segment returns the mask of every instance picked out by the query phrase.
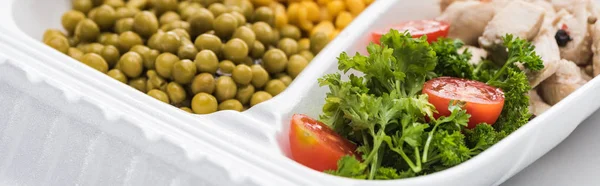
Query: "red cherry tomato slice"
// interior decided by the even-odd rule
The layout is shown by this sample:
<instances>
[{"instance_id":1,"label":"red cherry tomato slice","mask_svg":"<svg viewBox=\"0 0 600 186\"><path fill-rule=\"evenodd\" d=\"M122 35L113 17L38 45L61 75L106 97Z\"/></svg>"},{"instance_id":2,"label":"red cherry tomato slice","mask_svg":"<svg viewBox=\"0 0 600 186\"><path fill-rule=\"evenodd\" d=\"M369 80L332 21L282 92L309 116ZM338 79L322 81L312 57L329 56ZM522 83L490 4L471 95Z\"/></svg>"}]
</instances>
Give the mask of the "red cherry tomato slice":
<instances>
[{"instance_id":1,"label":"red cherry tomato slice","mask_svg":"<svg viewBox=\"0 0 600 186\"><path fill-rule=\"evenodd\" d=\"M471 115L467 128L474 128L476 125L481 123L494 124L498 118L504 105L504 93L499 89L478 81L464 79L451 77L440 77L431 80L425 83L422 92L429 96L429 102L434 105L439 113L435 115L436 118L440 116L448 116L452 113L448 110L448 106L451 100L458 100L466 102L465 108L467 113Z\"/></svg>"},{"instance_id":2,"label":"red cherry tomato slice","mask_svg":"<svg viewBox=\"0 0 600 186\"><path fill-rule=\"evenodd\" d=\"M291 154L291 158L297 162L308 167L318 171L333 170L337 170L337 162L343 155L354 155L354 151L356 150L356 146L344 138L340 136L326 125L305 115L300 114L296 114L292 117L289 137Z\"/></svg>"},{"instance_id":3,"label":"red cherry tomato slice","mask_svg":"<svg viewBox=\"0 0 600 186\"><path fill-rule=\"evenodd\" d=\"M450 25L448 23L431 20L419 20L415 21L409 21L390 27L401 32L408 30L413 38L419 38L424 35L427 35L427 41L430 43L437 40L440 37L446 37L448 34ZM385 34L389 32L389 29L385 29L387 30L377 31L372 33L372 41L375 43L380 43L380 38Z\"/></svg>"}]
</instances>

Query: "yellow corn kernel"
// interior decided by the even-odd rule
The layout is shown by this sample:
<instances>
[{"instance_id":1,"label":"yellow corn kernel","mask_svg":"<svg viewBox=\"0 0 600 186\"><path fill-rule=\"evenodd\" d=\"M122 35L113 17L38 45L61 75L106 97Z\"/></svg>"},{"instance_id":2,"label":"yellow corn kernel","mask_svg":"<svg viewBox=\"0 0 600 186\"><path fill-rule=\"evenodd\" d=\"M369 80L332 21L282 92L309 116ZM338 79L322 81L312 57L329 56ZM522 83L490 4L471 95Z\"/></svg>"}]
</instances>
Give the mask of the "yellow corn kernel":
<instances>
[{"instance_id":1,"label":"yellow corn kernel","mask_svg":"<svg viewBox=\"0 0 600 186\"><path fill-rule=\"evenodd\" d=\"M329 34L330 40L331 42L336 36L337 38L337 36L340 32L340 30L336 30L338 29L335 30Z\"/></svg>"},{"instance_id":2,"label":"yellow corn kernel","mask_svg":"<svg viewBox=\"0 0 600 186\"><path fill-rule=\"evenodd\" d=\"M351 24L350 23L353 19L352 15L348 12L347 11L343 11L338 15L336 19L335 24L338 29L344 29L347 25Z\"/></svg>"},{"instance_id":3,"label":"yellow corn kernel","mask_svg":"<svg viewBox=\"0 0 600 186\"><path fill-rule=\"evenodd\" d=\"M363 0L346 0L346 4L348 9L352 15L356 16L362 12L365 8L366 6Z\"/></svg>"},{"instance_id":4,"label":"yellow corn kernel","mask_svg":"<svg viewBox=\"0 0 600 186\"><path fill-rule=\"evenodd\" d=\"M314 21L312 22L319 21L320 14L320 10L318 5L313 1L304 1L303 0L302 5L306 7L308 18L309 21Z\"/></svg>"},{"instance_id":5,"label":"yellow corn kernel","mask_svg":"<svg viewBox=\"0 0 600 186\"><path fill-rule=\"evenodd\" d=\"M261 6L267 6L273 2L273 0L251 0L251 1L256 7Z\"/></svg>"},{"instance_id":6,"label":"yellow corn kernel","mask_svg":"<svg viewBox=\"0 0 600 186\"><path fill-rule=\"evenodd\" d=\"M320 20L323 21L333 21L334 16L332 16L329 12L327 8L323 7L321 7L320 14Z\"/></svg>"},{"instance_id":7,"label":"yellow corn kernel","mask_svg":"<svg viewBox=\"0 0 600 186\"><path fill-rule=\"evenodd\" d=\"M269 5L270 10L271 8L275 14L282 12L286 12L285 6L282 4L278 2L274 2Z\"/></svg>"},{"instance_id":8,"label":"yellow corn kernel","mask_svg":"<svg viewBox=\"0 0 600 186\"><path fill-rule=\"evenodd\" d=\"M320 5L324 6L328 4L331 0L317 0L317 3Z\"/></svg>"},{"instance_id":9,"label":"yellow corn kernel","mask_svg":"<svg viewBox=\"0 0 600 186\"><path fill-rule=\"evenodd\" d=\"M298 23L299 11L299 10L301 6L299 3L293 3L289 4L287 11L288 22L293 23Z\"/></svg>"},{"instance_id":10,"label":"yellow corn kernel","mask_svg":"<svg viewBox=\"0 0 600 186\"><path fill-rule=\"evenodd\" d=\"M314 26L312 22L308 19L308 12L306 7L304 6L299 6L298 13L298 17L297 22L298 20L298 25L301 29L305 31L309 31L312 30L313 26Z\"/></svg>"},{"instance_id":11,"label":"yellow corn kernel","mask_svg":"<svg viewBox=\"0 0 600 186\"><path fill-rule=\"evenodd\" d=\"M373 0L364 0L364 3L367 5L369 5L375 1Z\"/></svg>"},{"instance_id":12,"label":"yellow corn kernel","mask_svg":"<svg viewBox=\"0 0 600 186\"><path fill-rule=\"evenodd\" d=\"M299 51L305 50L309 50L310 48L310 39L306 38L303 38L298 41Z\"/></svg>"},{"instance_id":13,"label":"yellow corn kernel","mask_svg":"<svg viewBox=\"0 0 600 186\"><path fill-rule=\"evenodd\" d=\"M313 28L310 33L312 35L318 32L322 32L329 36L330 36L333 31L335 31L335 28L332 22L328 21L322 21Z\"/></svg>"},{"instance_id":14,"label":"yellow corn kernel","mask_svg":"<svg viewBox=\"0 0 600 186\"><path fill-rule=\"evenodd\" d=\"M336 17L338 14L346 9L346 6L342 0L333 0L327 4L327 9L332 17Z\"/></svg>"},{"instance_id":15,"label":"yellow corn kernel","mask_svg":"<svg viewBox=\"0 0 600 186\"><path fill-rule=\"evenodd\" d=\"M277 28L281 28L286 25L288 24L288 18L285 13L276 13L275 16L275 27Z\"/></svg>"}]
</instances>

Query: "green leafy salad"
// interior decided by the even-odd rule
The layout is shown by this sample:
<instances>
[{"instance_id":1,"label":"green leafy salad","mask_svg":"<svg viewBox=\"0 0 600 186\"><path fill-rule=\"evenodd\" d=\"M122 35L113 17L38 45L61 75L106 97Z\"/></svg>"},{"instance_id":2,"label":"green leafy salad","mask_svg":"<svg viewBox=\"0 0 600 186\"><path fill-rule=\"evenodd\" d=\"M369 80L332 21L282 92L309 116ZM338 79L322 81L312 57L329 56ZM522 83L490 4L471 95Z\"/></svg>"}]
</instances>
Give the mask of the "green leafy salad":
<instances>
[{"instance_id":1,"label":"green leafy salad","mask_svg":"<svg viewBox=\"0 0 600 186\"><path fill-rule=\"evenodd\" d=\"M525 71L537 71L543 68L542 60L534 51L534 47L527 41L508 35L503 37L506 50L505 61L501 66L486 59L476 65L469 63L472 54L460 49L463 45L459 40L443 38L429 44L426 37L414 38L407 32L401 33L394 29L380 38L380 45L372 44L367 46L368 56L357 53L353 57L343 52L339 57L338 67L341 72L350 74L348 80L342 80L340 73L328 74L318 80L320 85L329 87L323 112L319 119L339 135L357 146L353 155L344 155L337 163L337 169L324 171L330 174L359 179L380 180L405 178L428 174L446 169L464 162L477 155L527 123L532 116L528 111L529 99L527 92L531 89ZM468 110L469 101L454 99L447 103L448 114L440 115L428 94L423 93L426 82L439 77L453 77L476 81L501 90L503 94L503 104L499 116L493 125L482 122L470 127L469 121L473 117ZM364 75L355 75L349 71L357 71Z\"/></svg>"}]
</instances>

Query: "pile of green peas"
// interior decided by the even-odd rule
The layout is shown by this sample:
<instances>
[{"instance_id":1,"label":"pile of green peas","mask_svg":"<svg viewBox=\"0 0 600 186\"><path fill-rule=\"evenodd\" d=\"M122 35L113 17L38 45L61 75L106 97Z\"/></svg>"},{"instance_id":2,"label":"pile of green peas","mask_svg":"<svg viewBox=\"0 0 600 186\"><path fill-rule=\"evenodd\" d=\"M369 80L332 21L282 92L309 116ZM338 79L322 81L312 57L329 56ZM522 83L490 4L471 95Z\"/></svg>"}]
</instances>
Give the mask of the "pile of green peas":
<instances>
[{"instance_id":1,"label":"pile of green peas","mask_svg":"<svg viewBox=\"0 0 600 186\"><path fill-rule=\"evenodd\" d=\"M320 50L329 42L326 34L322 33L313 34L309 37L294 25L285 25L279 28L275 27L275 15L269 8L255 6L248 0L72 0L72 9L62 15L61 22L65 32L55 29L48 29L43 36L43 43L111 77L163 102L170 104L190 113L203 114L213 113L219 110L231 110L242 111L270 99L283 91L300 73Z\"/></svg>"}]
</instances>

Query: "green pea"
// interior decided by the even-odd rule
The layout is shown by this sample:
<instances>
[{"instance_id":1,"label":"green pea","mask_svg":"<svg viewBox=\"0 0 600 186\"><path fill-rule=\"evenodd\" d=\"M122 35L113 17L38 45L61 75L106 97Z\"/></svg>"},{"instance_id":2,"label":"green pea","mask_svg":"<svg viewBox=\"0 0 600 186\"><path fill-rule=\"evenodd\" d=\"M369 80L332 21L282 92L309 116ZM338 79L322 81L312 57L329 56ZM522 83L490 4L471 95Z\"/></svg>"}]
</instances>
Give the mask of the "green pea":
<instances>
[{"instance_id":1,"label":"green pea","mask_svg":"<svg viewBox=\"0 0 600 186\"><path fill-rule=\"evenodd\" d=\"M244 60L247 56L249 52L249 50L248 46L243 40L236 38L235 38L228 41L223 48L223 53L226 59L234 61L240 61Z\"/></svg>"},{"instance_id":2,"label":"green pea","mask_svg":"<svg viewBox=\"0 0 600 186\"><path fill-rule=\"evenodd\" d=\"M151 90L147 92L148 95L160 101L166 103L170 103L168 95L164 92L160 90L154 89Z\"/></svg>"},{"instance_id":3,"label":"green pea","mask_svg":"<svg viewBox=\"0 0 600 186\"><path fill-rule=\"evenodd\" d=\"M189 17L188 21L190 24L191 37L195 37L206 32L210 30L213 30L213 25L215 18L213 14L208 10L204 8L200 8L193 14Z\"/></svg>"},{"instance_id":4,"label":"green pea","mask_svg":"<svg viewBox=\"0 0 600 186\"><path fill-rule=\"evenodd\" d=\"M149 37L153 34L157 32L159 24L155 14L152 13L148 11L144 11L137 13L134 18L133 30L141 36L144 37L148 38Z\"/></svg>"},{"instance_id":5,"label":"green pea","mask_svg":"<svg viewBox=\"0 0 600 186\"><path fill-rule=\"evenodd\" d=\"M257 65L252 65L251 68L253 74L252 77L252 82L251 80L252 85L256 88L261 88L266 84L269 79L269 75L265 69L260 65L256 64Z\"/></svg>"},{"instance_id":6,"label":"green pea","mask_svg":"<svg viewBox=\"0 0 600 186\"><path fill-rule=\"evenodd\" d=\"M81 12L85 14L87 14L94 6L91 0L73 0L72 3L72 5L73 9Z\"/></svg>"},{"instance_id":7,"label":"green pea","mask_svg":"<svg viewBox=\"0 0 600 186\"><path fill-rule=\"evenodd\" d=\"M63 53L67 54L70 47L67 38L59 35L55 35L45 41L44 43L49 46Z\"/></svg>"},{"instance_id":8,"label":"green pea","mask_svg":"<svg viewBox=\"0 0 600 186\"><path fill-rule=\"evenodd\" d=\"M224 13L220 15L214 20L213 27L215 34L221 38L230 38L238 26L237 19L232 15L228 13Z\"/></svg>"},{"instance_id":9,"label":"green pea","mask_svg":"<svg viewBox=\"0 0 600 186\"><path fill-rule=\"evenodd\" d=\"M196 74L197 71L196 66L192 61L187 59L183 59L173 64L172 75L174 81L180 84L186 84L190 83Z\"/></svg>"},{"instance_id":10,"label":"green pea","mask_svg":"<svg viewBox=\"0 0 600 186\"><path fill-rule=\"evenodd\" d=\"M122 18L124 19L120 19L116 22L115 27L114 29L116 33L120 34L129 31L133 31L133 29L134 19L132 18Z\"/></svg>"},{"instance_id":11,"label":"green pea","mask_svg":"<svg viewBox=\"0 0 600 186\"><path fill-rule=\"evenodd\" d=\"M191 44L187 44L185 45L181 45L179 48L177 53L180 59L195 59L196 54L197 56L198 51L195 47L195 46Z\"/></svg>"},{"instance_id":12,"label":"green pea","mask_svg":"<svg viewBox=\"0 0 600 186\"><path fill-rule=\"evenodd\" d=\"M159 21L160 25L164 25L170 23L174 21L178 21L182 19L181 18L180 15L175 12L171 11L169 11L164 13L160 16Z\"/></svg>"},{"instance_id":13,"label":"green pea","mask_svg":"<svg viewBox=\"0 0 600 186\"><path fill-rule=\"evenodd\" d=\"M193 78L191 85L190 86L191 90L193 94L197 94L201 92L212 94L214 91L216 84L215 79L213 75L208 73L202 73Z\"/></svg>"},{"instance_id":14,"label":"green pea","mask_svg":"<svg viewBox=\"0 0 600 186\"><path fill-rule=\"evenodd\" d=\"M184 111L189 113L193 113L193 111L188 107L180 107L180 109Z\"/></svg>"},{"instance_id":15,"label":"green pea","mask_svg":"<svg viewBox=\"0 0 600 186\"><path fill-rule=\"evenodd\" d=\"M113 69L109 71L108 70L107 75L110 77L118 81L123 83L127 83L128 79L126 75L119 70L117 69Z\"/></svg>"},{"instance_id":16,"label":"green pea","mask_svg":"<svg viewBox=\"0 0 600 186\"><path fill-rule=\"evenodd\" d=\"M89 18L95 22L98 25L101 30L107 30L112 29L117 19L116 14L116 12L113 7L112 7L108 5L101 5L90 12Z\"/></svg>"},{"instance_id":17,"label":"green pea","mask_svg":"<svg viewBox=\"0 0 600 186\"><path fill-rule=\"evenodd\" d=\"M223 101L234 98L237 92L237 88L236 84L232 78L227 76L222 76L218 78L216 82L215 93L216 98L220 101Z\"/></svg>"},{"instance_id":18,"label":"green pea","mask_svg":"<svg viewBox=\"0 0 600 186\"><path fill-rule=\"evenodd\" d=\"M85 14L79 11L75 10L70 10L63 14L61 18L61 23L63 27L68 33L72 33L73 34L78 23L86 18Z\"/></svg>"},{"instance_id":19,"label":"green pea","mask_svg":"<svg viewBox=\"0 0 600 186\"><path fill-rule=\"evenodd\" d=\"M81 57L86 53L84 53L80 50L76 48L71 47L68 51L68 55L76 60L80 61Z\"/></svg>"},{"instance_id":20,"label":"green pea","mask_svg":"<svg viewBox=\"0 0 600 186\"><path fill-rule=\"evenodd\" d=\"M212 95L205 93L198 93L193 97L191 105L192 107L193 112L197 114L207 114L212 113L217 111L218 107L218 103L215 97Z\"/></svg>"},{"instance_id":21,"label":"green pea","mask_svg":"<svg viewBox=\"0 0 600 186\"><path fill-rule=\"evenodd\" d=\"M96 23L90 19L85 19L80 21L77 25L75 29L75 37L77 37L82 41L94 41L100 34L100 29Z\"/></svg>"},{"instance_id":22,"label":"green pea","mask_svg":"<svg viewBox=\"0 0 600 186\"><path fill-rule=\"evenodd\" d=\"M233 69L232 76L233 80L237 83L241 85L247 85L251 83L253 73L250 67L244 64L240 64Z\"/></svg>"},{"instance_id":23,"label":"green pea","mask_svg":"<svg viewBox=\"0 0 600 186\"><path fill-rule=\"evenodd\" d=\"M234 63L228 60L224 60L219 63L219 71L222 73L227 74L231 74L236 66Z\"/></svg>"},{"instance_id":24,"label":"green pea","mask_svg":"<svg viewBox=\"0 0 600 186\"><path fill-rule=\"evenodd\" d=\"M243 106L239 100L231 99L230 99L223 102L218 105L218 110L231 110L240 111L240 113L243 109Z\"/></svg>"},{"instance_id":25,"label":"green pea","mask_svg":"<svg viewBox=\"0 0 600 186\"><path fill-rule=\"evenodd\" d=\"M287 87L285 84L285 83L278 79L272 79L267 83L265 87L265 91L269 93L271 95L275 96L284 91Z\"/></svg>"},{"instance_id":26,"label":"green pea","mask_svg":"<svg viewBox=\"0 0 600 186\"><path fill-rule=\"evenodd\" d=\"M143 61L142 56L135 52L128 52L122 55L119 61L120 70L126 75L131 78L134 78L140 76L140 75L143 71Z\"/></svg>"},{"instance_id":27,"label":"green pea","mask_svg":"<svg viewBox=\"0 0 600 186\"><path fill-rule=\"evenodd\" d=\"M221 42L220 38L210 34L202 34L196 38L194 45L199 51L206 50L210 50L214 52L216 54L220 54L222 46L222 42Z\"/></svg>"},{"instance_id":28,"label":"green pea","mask_svg":"<svg viewBox=\"0 0 600 186\"><path fill-rule=\"evenodd\" d=\"M265 46L259 41L255 41L252 48L251 52L251 56L254 58L262 58L262 57L264 54L265 50Z\"/></svg>"},{"instance_id":29,"label":"green pea","mask_svg":"<svg viewBox=\"0 0 600 186\"><path fill-rule=\"evenodd\" d=\"M262 59L266 70L270 73L275 74L284 71L288 62L286 54L282 51L278 49L269 49L264 55Z\"/></svg>"},{"instance_id":30,"label":"green pea","mask_svg":"<svg viewBox=\"0 0 600 186\"><path fill-rule=\"evenodd\" d=\"M98 37L98 41L100 44L107 45L111 45L117 47L119 46L119 36L118 34L110 33L103 33Z\"/></svg>"},{"instance_id":31,"label":"green pea","mask_svg":"<svg viewBox=\"0 0 600 186\"><path fill-rule=\"evenodd\" d=\"M283 38L285 39L281 39L278 44L277 47L284 52L287 56L291 56L297 53L298 51L298 45L296 41L292 39L288 38Z\"/></svg>"},{"instance_id":32,"label":"green pea","mask_svg":"<svg viewBox=\"0 0 600 186\"><path fill-rule=\"evenodd\" d=\"M163 13L170 11L176 11L178 8L178 0L153 0L153 7L157 15L163 15Z\"/></svg>"},{"instance_id":33,"label":"green pea","mask_svg":"<svg viewBox=\"0 0 600 186\"><path fill-rule=\"evenodd\" d=\"M103 57L108 64L109 67L112 67L116 65L120 58L120 53L118 49L114 46L110 45L108 45L104 47L100 55Z\"/></svg>"},{"instance_id":34,"label":"green pea","mask_svg":"<svg viewBox=\"0 0 600 186\"><path fill-rule=\"evenodd\" d=\"M88 66L93 68L103 73L107 73L108 69L108 65L106 61L99 55L95 53L88 53L82 56L80 61Z\"/></svg>"},{"instance_id":35,"label":"green pea","mask_svg":"<svg viewBox=\"0 0 600 186\"><path fill-rule=\"evenodd\" d=\"M131 48L132 47L136 45L142 45L144 44L141 37L137 34L133 32L129 31L127 31L125 32L120 34L119 37L119 49L121 53L123 53L128 52Z\"/></svg>"},{"instance_id":36,"label":"green pea","mask_svg":"<svg viewBox=\"0 0 600 186\"><path fill-rule=\"evenodd\" d=\"M268 100L272 98L272 95L264 91L258 91L253 94L250 100L250 106L254 106L258 104Z\"/></svg>"},{"instance_id":37,"label":"green pea","mask_svg":"<svg viewBox=\"0 0 600 186\"><path fill-rule=\"evenodd\" d=\"M178 61L181 60L176 55L169 53L162 53L156 58L155 65L156 70L158 74L164 78L171 78L173 64Z\"/></svg>"},{"instance_id":38,"label":"green pea","mask_svg":"<svg viewBox=\"0 0 600 186\"><path fill-rule=\"evenodd\" d=\"M250 47L254 46L256 40L256 36L254 32L248 27L246 26L242 26L238 28L237 28L232 37L235 38L241 39L242 40Z\"/></svg>"},{"instance_id":39,"label":"green pea","mask_svg":"<svg viewBox=\"0 0 600 186\"><path fill-rule=\"evenodd\" d=\"M176 104L183 102L186 99L187 95L184 88L179 84L174 82L172 82L168 84L166 88L166 91L170 99L171 103Z\"/></svg>"},{"instance_id":40,"label":"green pea","mask_svg":"<svg viewBox=\"0 0 600 186\"><path fill-rule=\"evenodd\" d=\"M133 79L129 81L129 85L139 91L146 93L147 89L146 84L147 78L145 77L140 77Z\"/></svg>"},{"instance_id":41,"label":"green pea","mask_svg":"<svg viewBox=\"0 0 600 186\"><path fill-rule=\"evenodd\" d=\"M238 100L244 105L248 104L251 98L255 91L255 89L253 85L250 84L245 86L240 86L236 95L236 99Z\"/></svg>"},{"instance_id":42,"label":"green pea","mask_svg":"<svg viewBox=\"0 0 600 186\"><path fill-rule=\"evenodd\" d=\"M199 72L206 72L211 74L215 74L218 68L219 61L218 60L217 56L212 51L208 50L201 50L196 56L196 57L194 61Z\"/></svg>"},{"instance_id":43,"label":"green pea","mask_svg":"<svg viewBox=\"0 0 600 186\"><path fill-rule=\"evenodd\" d=\"M287 72L292 78L296 78L303 70L308 64L308 61L303 57L299 55L294 55L290 57L287 67Z\"/></svg>"}]
</instances>

